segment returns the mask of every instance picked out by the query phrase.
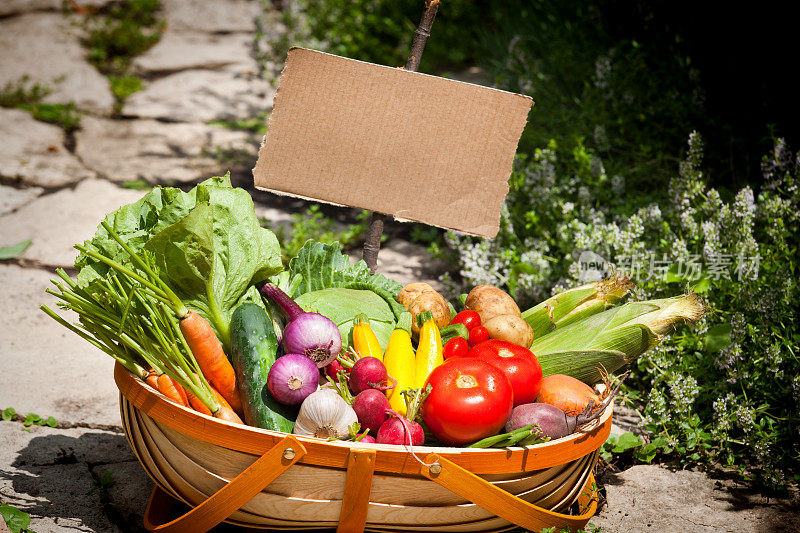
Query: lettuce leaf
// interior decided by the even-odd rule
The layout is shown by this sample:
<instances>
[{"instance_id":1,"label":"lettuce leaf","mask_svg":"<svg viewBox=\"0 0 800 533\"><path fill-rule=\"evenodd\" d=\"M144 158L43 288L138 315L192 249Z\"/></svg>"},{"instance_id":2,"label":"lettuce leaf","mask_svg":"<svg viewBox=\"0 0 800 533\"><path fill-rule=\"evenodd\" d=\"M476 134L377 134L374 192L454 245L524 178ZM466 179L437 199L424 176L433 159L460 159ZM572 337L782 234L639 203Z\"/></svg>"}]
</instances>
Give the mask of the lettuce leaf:
<instances>
[{"instance_id":1,"label":"lettuce leaf","mask_svg":"<svg viewBox=\"0 0 800 533\"><path fill-rule=\"evenodd\" d=\"M123 207L107 216L106 220L133 249L150 257L161 277L188 307L207 319L226 349L229 343L229 326L233 310L245 300L261 302L254 284L261 283L282 270L280 248L275 236L270 230L260 227L250 194L245 189L231 187L229 175L206 180L187 193L178 189L157 187L138 201ZM107 233L101 226L93 239L86 245L123 264L130 264L130 257ZM105 265L81 253L76 262L79 284L86 286L108 271Z\"/></svg>"}]
</instances>

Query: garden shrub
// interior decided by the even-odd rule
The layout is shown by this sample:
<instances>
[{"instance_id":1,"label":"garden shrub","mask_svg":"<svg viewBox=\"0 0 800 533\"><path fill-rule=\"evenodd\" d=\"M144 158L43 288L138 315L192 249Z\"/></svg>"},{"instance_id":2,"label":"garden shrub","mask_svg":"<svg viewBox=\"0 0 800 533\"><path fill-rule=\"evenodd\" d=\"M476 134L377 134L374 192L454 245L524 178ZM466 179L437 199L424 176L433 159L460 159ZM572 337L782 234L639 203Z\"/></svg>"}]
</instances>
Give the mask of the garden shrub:
<instances>
[{"instance_id":1,"label":"garden shrub","mask_svg":"<svg viewBox=\"0 0 800 533\"><path fill-rule=\"evenodd\" d=\"M703 146L699 133L691 134L687 154L669 184L666 202L651 203L629 212L617 198L625 195L624 179L606 174L601 158L583 149L576 149L571 160L561 161L553 145L519 157L511 179L511 190L503 207L500 233L493 241L447 233L446 242L457 253L459 273L465 286L487 283L507 288L517 300L529 304L593 274L614 270L627 272L639 283L634 298L652 298L693 290L703 295L712 312L698 325L677 331L670 340L635 360L628 389L654 438L636 453L640 459L651 460L656 453L670 454L684 462L713 460L758 478L769 487L780 487L800 478L796 469L800 455L800 327L800 310L796 260L800 242L800 161L780 138L762 164L763 179L757 196L749 186L728 198L706 183L702 168ZM587 271L580 255L590 251L606 261L605 268Z\"/></svg>"}]
</instances>

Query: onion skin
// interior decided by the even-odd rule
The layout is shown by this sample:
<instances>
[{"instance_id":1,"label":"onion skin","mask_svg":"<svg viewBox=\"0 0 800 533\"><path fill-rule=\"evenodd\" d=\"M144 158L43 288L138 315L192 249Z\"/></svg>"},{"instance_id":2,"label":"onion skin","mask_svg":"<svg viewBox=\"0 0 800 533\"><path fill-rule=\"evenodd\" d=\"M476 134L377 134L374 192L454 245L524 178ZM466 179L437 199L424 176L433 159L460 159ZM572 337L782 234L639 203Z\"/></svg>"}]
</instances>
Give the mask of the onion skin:
<instances>
[{"instance_id":1,"label":"onion skin","mask_svg":"<svg viewBox=\"0 0 800 533\"><path fill-rule=\"evenodd\" d=\"M335 323L325 316L318 313L306 313L300 306L278 287L270 282L261 287L261 292L279 306L287 316L289 321L282 333L282 343L285 353L304 354L317 364L317 368L323 368L339 355L342 347L341 333Z\"/></svg>"},{"instance_id":2,"label":"onion skin","mask_svg":"<svg viewBox=\"0 0 800 533\"><path fill-rule=\"evenodd\" d=\"M284 330L283 335L283 347L287 353L296 353L305 355L315 362L317 368L323 368L335 358L342 349L341 334L337 326L329 318L317 313L304 313L290 322Z\"/></svg>"},{"instance_id":3,"label":"onion skin","mask_svg":"<svg viewBox=\"0 0 800 533\"><path fill-rule=\"evenodd\" d=\"M267 382L268 389L276 401L285 405L298 405L317 389L320 377L318 368L314 362L304 355L295 353L289 353L277 359L270 369Z\"/></svg>"}]
</instances>

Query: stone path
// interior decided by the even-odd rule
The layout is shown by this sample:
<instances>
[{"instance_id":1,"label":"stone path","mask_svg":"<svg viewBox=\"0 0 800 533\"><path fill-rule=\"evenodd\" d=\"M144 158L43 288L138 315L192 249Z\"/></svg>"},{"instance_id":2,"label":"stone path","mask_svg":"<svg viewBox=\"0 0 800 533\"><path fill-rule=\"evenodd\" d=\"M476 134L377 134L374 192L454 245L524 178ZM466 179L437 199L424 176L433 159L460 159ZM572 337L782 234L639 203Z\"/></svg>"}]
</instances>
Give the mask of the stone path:
<instances>
[{"instance_id":1,"label":"stone path","mask_svg":"<svg viewBox=\"0 0 800 533\"><path fill-rule=\"evenodd\" d=\"M289 229L292 215L304 203L252 190L249 171L255 163L258 135L224 128L213 122L250 119L270 111L274 87L257 76L251 52L260 0L161 1L167 30L158 44L133 61L133 70L145 80L144 89L128 99L117 115L107 79L86 61L78 15L64 15L61 0L4 0L0 5L0 86L27 78L52 87L47 102L73 102L84 113L79 130L67 136L60 128L34 120L27 112L0 108L0 247L31 239L33 244L19 258L0 262L0 406L57 418L59 427L24 426L18 421L0 423L0 500L32 514L32 529L40 533L68 531L121 532L142 531L141 515L152 484L132 454L121 431L111 359L50 320L38 310L40 304L52 305L55 299L45 293L56 268L71 269L76 253L72 245L90 237L105 213L139 198L144 192L123 187L127 183L188 185L231 168L237 184L251 188L259 215L267 218L275 228ZM793 523L784 501L770 506L747 492L698 472L673 472L662 466L637 466L605 478L608 504L592 522L610 531L673 530L712 531L778 531ZM436 265L420 246L391 236L380 255L379 270L398 281L425 280L435 283ZM81 0L82 6L103 6L108 0Z\"/></svg>"}]
</instances>

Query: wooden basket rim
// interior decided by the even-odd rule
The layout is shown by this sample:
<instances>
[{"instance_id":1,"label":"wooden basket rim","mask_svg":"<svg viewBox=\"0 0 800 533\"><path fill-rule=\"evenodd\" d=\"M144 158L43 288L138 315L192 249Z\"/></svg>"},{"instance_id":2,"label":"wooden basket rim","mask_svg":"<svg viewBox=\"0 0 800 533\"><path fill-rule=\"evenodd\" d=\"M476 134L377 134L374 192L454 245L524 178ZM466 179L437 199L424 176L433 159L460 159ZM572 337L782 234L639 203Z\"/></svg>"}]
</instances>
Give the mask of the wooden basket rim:
<instances>
[{"instance_id":1,"label":"wooden basket rim","mask_svg":"<svg viewBox=\"0 0 800 533\"><path fill-rule=\"evenodd\" d=\"M154 420L180 432L202 441L242 452L261 455L284 437L284 433L219 420L174 403L123 368L118 362L114 371L115 382L121 393L135 407ZM543 469L573 461L595 451L607 440L611 428L613 402L595 423L569 436L541 444L521 447L482 449L447 447L415 447L414 451L419 458L434 452L477 474L509 474ZM331 442L319 438L294 435L309 451L300 463L346 469L349 452L354 448L376 449L376 471L392 473L419 475L421 465L406 448L385 444L371 444L341 441Z\"/></svg>"}]
</instances>

